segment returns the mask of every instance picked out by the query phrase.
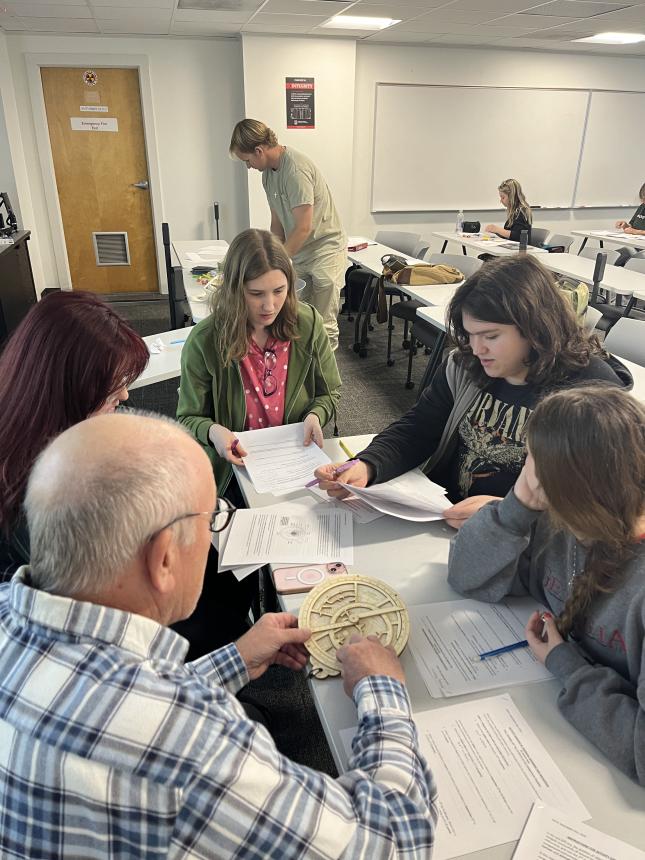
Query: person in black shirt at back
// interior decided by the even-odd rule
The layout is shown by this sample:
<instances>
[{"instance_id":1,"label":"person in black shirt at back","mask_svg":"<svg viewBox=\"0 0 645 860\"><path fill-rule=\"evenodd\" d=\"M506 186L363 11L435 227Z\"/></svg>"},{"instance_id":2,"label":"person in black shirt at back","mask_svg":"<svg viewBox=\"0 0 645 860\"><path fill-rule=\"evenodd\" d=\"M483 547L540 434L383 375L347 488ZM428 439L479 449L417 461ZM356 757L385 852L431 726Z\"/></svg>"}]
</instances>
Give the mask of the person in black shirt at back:
<instances>
[{"instance_id":1,"label":"person in black shirt at back","mask_svg":"<svg viewBox=\"0 0 645 860\"><path fill-rule=\"evenodd\" d=\"M639 196L641 203L629 222L622 220L618 220L615 225L617 229L622 229L625 233L633 235L645 235L645 182L639 190Z\"/></svg>"},{"instance_id":2,"label":"person in black shirt at back","mask_svg":"<svg viewBox=\"0 0 645 860\"><path fill-rule=\"evenodd\" d=\"M520 183L515 179L506 179L498 187L501 203L507 208L507 217L503 227L492 224L488 224L485 229L487 233L491 233L503 238L519 242L521 232L525 230L528 232L528 240L530 244L532 216L531 210L524 196Z\"/></svg>"}]
</instances>

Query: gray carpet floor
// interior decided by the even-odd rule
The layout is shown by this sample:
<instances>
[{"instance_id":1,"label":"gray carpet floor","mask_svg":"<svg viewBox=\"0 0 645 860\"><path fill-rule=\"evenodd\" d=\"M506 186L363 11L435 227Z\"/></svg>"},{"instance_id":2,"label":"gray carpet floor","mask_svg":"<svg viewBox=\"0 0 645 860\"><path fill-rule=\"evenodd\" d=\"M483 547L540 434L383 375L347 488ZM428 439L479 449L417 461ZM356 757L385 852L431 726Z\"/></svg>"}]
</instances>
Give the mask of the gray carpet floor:
<instances>
[{"instance_id":1,"label":"gray carpet floor","mask_svg":"<svg viewBox=\"0 0 645 860\"><path fill-rule=\"evenodd\" d=\"M337 360L343 384L338 424L341 435L376 433L402 414L415 402L417 389L408 390L404 387L408 353L401 349L402 323L397 323L393 338L395 365L389 368L386 363L387 326L376 326L371 334L367 357L361 359L353 350L354 325L343 315L340 319L340 341ZM336 770L317 716L304 674L297 675L279 667L273 667L260 679L248 686L253 693L272 714L272 729L278 748L292 759L310 767L335 775ZM168 305L164 300L136 302L119 302L112 304L143 336L169 329ZM132 391L128 405L172 416L176 410L178 380L170 380ZM420 379L425 365L423 354L418 354L413 378ZM324 434L330 436L333 428L327 427Z\"/></svg>"}]
</instances>

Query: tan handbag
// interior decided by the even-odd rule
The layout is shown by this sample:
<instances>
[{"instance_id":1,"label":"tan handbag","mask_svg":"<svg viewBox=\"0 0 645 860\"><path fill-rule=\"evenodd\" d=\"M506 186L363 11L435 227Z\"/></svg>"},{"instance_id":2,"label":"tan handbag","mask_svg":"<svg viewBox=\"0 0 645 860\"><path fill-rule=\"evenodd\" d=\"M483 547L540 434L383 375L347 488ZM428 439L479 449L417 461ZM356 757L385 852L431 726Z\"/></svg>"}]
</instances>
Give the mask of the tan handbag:
<instances>
[{"instance_id":1,"label":"tan handbag","mask_svg":"<svg viewBox=\"0 0 645 860\"><path fill-rule=\"evenodd\" d=\"M388 316L387 299L385 291L385 284L397 284L413 286L428 285L437 285L458 283L464 279L463 273L455 267L443 264L419 264L407 265L402 258L391 255L382 258L383 271L378 281L378 300L376 318L379 323L387 322Z\"/></svg>"}]
</instances>

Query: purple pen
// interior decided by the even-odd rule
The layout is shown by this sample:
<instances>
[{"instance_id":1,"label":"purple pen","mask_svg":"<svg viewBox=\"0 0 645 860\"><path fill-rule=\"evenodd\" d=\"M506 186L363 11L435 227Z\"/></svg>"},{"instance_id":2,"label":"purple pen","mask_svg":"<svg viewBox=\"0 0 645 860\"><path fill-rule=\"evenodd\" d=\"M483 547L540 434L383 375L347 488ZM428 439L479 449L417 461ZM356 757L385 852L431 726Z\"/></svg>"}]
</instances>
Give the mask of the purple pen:
<instances>
[{"instance_id":1,"label":"purple pen","mask_svg":"<svg viewBox=\"0 0 645 860\"><path fill-rule=\"evenodd\" d=\"M335 475L337 476L342 473L346 471L354 465L361 461L357 459L353 459L345 462L335 469ZM305 488L309 488L315 486L322 480L317 478L305 484Z\"/></svg>"}]
</instances>

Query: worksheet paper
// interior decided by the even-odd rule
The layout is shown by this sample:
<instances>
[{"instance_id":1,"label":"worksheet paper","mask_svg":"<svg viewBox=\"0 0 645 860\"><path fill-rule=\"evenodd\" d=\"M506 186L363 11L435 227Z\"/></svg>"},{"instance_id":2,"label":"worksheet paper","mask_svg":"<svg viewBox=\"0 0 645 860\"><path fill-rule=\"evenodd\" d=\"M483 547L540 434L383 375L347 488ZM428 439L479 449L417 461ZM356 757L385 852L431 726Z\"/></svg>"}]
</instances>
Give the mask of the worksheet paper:
<instances>
[{"instance_id":1,"label":"worksheet paper","mask_svg":"<svg viewBox=\"0 0 645 860\"><path fill-rule=\"evenodd\" d=\"M380 512L411 521L429 521L442 519L442 512L453 505L445 496L445 489L429 480L419 469L415 469L387 482L361 488L338 482L342 486Z\"/></svg>"},{"instance_id":2,"label":"worksheet paper","mask_svg":"<svg viewBox=\"0 0 645 860\"><path fill-rule=\"evenodd\" d=\"M360 236L348 236L347 243L347 247L354 247L360 244L375 245L377 244L376 241Z\"/></svg>"},{"instance_id":3,"label":"worksheet paper","mask_svg":"<svg viewBox=\"0 0 645 860\"><path fill-rule=\"evenodd\" d=\"M434 775L438 790L438 820L433 860L445 860L519 839L533 802L547 803L579 820L589 819L589 813L559 769L508 695L501 695L413 714L418 729L421 749ZM341 731L342 739L349 751L354 730Z\"/></svg>"},{"instance_id":4,"label":"worksheet paper","mask_svg":"<svg viewBox=\"0 0 645 860\"><path fill-rule=\"evenodd\" d=\"M525 625L533 611L543 609L530 597L493 604L469 599L409 606L410 624L410 645L414 658L429 692L435 698L448 697L536 681L550 680L554 677L534 656L528 647L511 651L482 661L479 654L525 639Z\"/></svg>"},{"instance_id":5,"label":"worksheet paper","mask_svg":"<svg viewBox=\"0 0 645 860\"><path fill-rule=\"evenodd\" d=\"M326 563L335 561L350 565L354 561L353 538L353 524L351 512L323 506L310 509L298 504L283 503L265 508L236 510L221 561L223 569L228 569L232 566L270 563L289 564Z\"/></svg>"},{"instance_id":6,"label":"worksheet paper","mask_svg":"<svg viewBox=\"0 0 645 860\"><path fill-rule=\"evenodd\" d=\"M331 462L327 454L313 442L308 446L304 446L304 423L300 423L249 431L239 432L237 436L243 449L247 451L247 455L243 458L245 467L256 492L281 495L303 487L314 478L314 469Z\"/></svg>"},{"instance_id":7,"label":"worksheet paper","mask_svg":"<svg viewBox=\"0 0 645 860\"><path fill-rule=\"evenodd\" d=\"M513 860L645 860L645 852L637 849L620 840L606 835L597 830L577 821L569 815L564 815L551 808L536 804L530 814L521 838L513 855Z\"/></svg>"},{"instance_id":8,"label":"worksheet paper","mask_svg":"<svg viewBox=\"0 0 645 860\"><path fill-rule=\"evenodd\" d=\"M213 533L211 541L213 545L218 552L218 574L230 569L239 582L257 570L263 564L256 564L227 567L223 566L223 556L226 546L232 523L232 521L223 532Z\"/></svg>"},{"instance_id":9,"label":"worksheet paper","mask_svg":"<svg viewBox=\"0 0 645 860\"><path fill-rule=\"evenodd\" d=\"M319 501L323 501L339 509L350 509L355 522L365 524L383 516L384 514L353 494L345 499L336 499L328 495L326 491L321 490L317 487L310 488L310 490Z\"/></svg>"}]
</instances>

